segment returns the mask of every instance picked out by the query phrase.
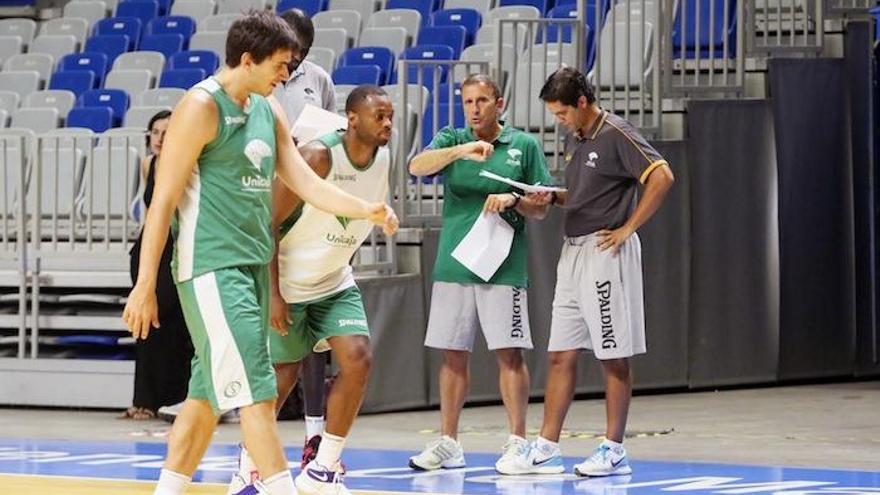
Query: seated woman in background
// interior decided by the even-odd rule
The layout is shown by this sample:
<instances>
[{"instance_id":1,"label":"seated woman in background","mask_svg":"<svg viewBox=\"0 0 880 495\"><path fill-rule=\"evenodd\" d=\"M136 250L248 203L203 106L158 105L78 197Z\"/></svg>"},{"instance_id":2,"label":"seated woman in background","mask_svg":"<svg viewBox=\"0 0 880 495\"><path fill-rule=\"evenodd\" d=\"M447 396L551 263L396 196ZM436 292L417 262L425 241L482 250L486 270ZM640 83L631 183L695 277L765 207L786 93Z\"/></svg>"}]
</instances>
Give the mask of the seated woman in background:
<instances>
[{"instance_id":1,"label":"seated woman in background","mask_svg":"<svg viewBox=\"0 0 880 495\"><path fill-rule=\"evenodd\" d=\"M161 259L156 290L161 329L156 330L148 340L137 340L133 404L122 414L121 418L142 419L155 418L157 410L162 406L174 404L186 399L193 349L172 277L170 267L174 242L169 234ZM164 110L151 117L148 125L146 143L149 151L141 163L141 179L145 184L143 195L144 205L149 208L153 193L156 168L161 151L165 132L172 112ZM131 248L130 274L133 283L137 279L141 244L143 232Z\"/></svg>"}]
</instances>

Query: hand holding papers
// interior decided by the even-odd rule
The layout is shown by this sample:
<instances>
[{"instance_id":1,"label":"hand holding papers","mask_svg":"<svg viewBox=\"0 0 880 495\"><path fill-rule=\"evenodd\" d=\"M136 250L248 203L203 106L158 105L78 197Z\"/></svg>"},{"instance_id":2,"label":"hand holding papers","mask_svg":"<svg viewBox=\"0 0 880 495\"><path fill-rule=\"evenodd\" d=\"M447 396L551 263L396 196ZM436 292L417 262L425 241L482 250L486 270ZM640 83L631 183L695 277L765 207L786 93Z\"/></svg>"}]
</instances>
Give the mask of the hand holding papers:
<instances>
[{"instance_id":1,"label":"hand holding papers","mask_svg":"<svg viewBox=\"0 0 880 495\"><path fill-rule=\"evenodd\" d=\"M522 190L527 193L559 192L565 191L564 188L548 186L535 185L531 185L509 179L485 170L480 170L479 175L490 179L505 183Z\"/></svg>"},{"instance_id":2,"label":"hand holding papers","mask_svg":"<svg viewBox=\"0 0 880 495\"><path fill-rule=\"evenodd\" d=\"M337 130L347 128L347 119L340 115L325 110L313 105L306 105L291 129L291 133L301 145Z\"/></svg>"},{"instance_id":3,"label":"hand holding papers","mask_svg":"<svg viewBox=\"0 0 880 495\"><path fill-rule=\"evenodd\" d=\"M496 213L490 214L480 214L471 229L458 245L452 252L452 257L482 279L488 282L507 257L510 251L514 234L514 229Z\"/></svg>"}]
</instances>

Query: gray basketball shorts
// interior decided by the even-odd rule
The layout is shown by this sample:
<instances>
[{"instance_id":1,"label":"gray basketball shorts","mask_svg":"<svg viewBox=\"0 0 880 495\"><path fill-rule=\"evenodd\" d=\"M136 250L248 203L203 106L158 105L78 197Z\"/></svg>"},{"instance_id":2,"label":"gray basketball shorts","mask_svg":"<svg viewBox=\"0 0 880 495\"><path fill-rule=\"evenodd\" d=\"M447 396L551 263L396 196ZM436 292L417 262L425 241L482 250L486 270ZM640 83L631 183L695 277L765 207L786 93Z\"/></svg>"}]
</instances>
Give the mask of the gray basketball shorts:
<instances>
[{"instance_id":1,"label":"gray basketball shorts","mask_svg":"<svg viewBox=\"0 0 880 495\"><path fill-rule=\"evenodd\" d=\"M434 282L433 287L428 327L425 339L425 346L439 349L472 351L475 336L478 328L482 329L489 350L512 348L533 349L529 321L526 289L506 285L484 284L468 284L441 282Z\"/></svg>"},{"instance_id":2,"label":"gray basketball shorts","mask_svg":"<svg viewBox=\"0 0 880 495\"><path fill-rule=\"evenodd\" d=\"M600 251L596 246L597 238L594 234L565 239L557 268L557 282L552 309L552 320L548 352L580 349L591 349L599 360L623 358L646 352L640 241L636 233L626 240L616 255L610 250Z\"/></svg>"}]
</instances>

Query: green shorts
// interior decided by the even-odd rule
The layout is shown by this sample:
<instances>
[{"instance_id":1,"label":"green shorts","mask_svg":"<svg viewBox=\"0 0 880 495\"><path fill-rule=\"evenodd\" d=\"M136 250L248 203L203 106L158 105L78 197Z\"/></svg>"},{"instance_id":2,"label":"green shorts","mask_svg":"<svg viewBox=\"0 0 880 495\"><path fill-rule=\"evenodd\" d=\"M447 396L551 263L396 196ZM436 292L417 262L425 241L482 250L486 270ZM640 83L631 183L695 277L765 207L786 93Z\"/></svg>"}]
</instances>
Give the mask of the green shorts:
<instances>
[{"instance_id":1,"label":"green shorts","mask_svg":"<svg viewBox=\"0 0 880 495\"><path fill-rule=\"evenodd\" d=\"M312 352L322 352L328 350L326 340L333 336L362 335L369 337L369 331L361 294L358 288L354 286L320 299L289 305L289 312L292 322L285 337L274 331L270 331L270 344L272 363L291 363L300 361Z\"/></svg>"},{"instance_id":2,"label":"green shorts","mask_svg":"<svg viewBox=\"0 0 880 495\"><path fill-rule=\"evenodd\" d=\"M191 367L188 398L209 401L216 413L274 399L277 395L274 371L269 357L268 340L268 268L264 266L243 266L216 270L177 284L178 295L195 351Z\"/></svg>"}]
</instances>

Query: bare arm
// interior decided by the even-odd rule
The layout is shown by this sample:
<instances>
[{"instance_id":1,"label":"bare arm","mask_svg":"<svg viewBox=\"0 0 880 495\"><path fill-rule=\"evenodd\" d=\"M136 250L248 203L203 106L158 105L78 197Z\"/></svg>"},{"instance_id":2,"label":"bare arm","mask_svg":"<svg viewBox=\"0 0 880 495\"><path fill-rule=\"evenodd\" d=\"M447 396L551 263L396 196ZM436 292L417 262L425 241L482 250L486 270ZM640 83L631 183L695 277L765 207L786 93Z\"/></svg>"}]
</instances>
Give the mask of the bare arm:
<instances>
[{"instance_id":1,"label":"bare arm","mask_svg":"<svg viewBox=\"0 0 880 495\"><path fill-rule=\"evenodd\" d=\"M276 178L273 185L272 202L272 229L275 245L272 261L269 263L271 300L270 305L270 321L271 327L277 330L282 336L287 334L288 327L291 322L287 310L287 306L281 294L278 256L280 240L279 226L302 204L302 200L281 181ZM325 146L312 142L300 148L301 154L313 171L323 179L329 174L330 166L329 150Z\"/></svg>"},{"instance_id":2,"label":"bare arm","mask_svg":"<svg viewBox=\"0 0 880 495\"><path fill-rule=\"evenodd\" d=\"M494 150L493 145L484 141L477 141L450 147L438 149L429 149L424 151L413 158L410 163L409 170L412 175L419 176L432 175L442 170L451 163L459 159L467 159L480 162L484 161L491 155Z\"/></svg>"},{"instance_id":3,"label":"bare arm","mask_svg":"<svg viewBox=\"0 0 880 495\"><path fill-rule=\"evenodd\" d=\"M487 198L483 208L485 212L500 212L512 207L523 216L538 219L543 219L546 215L549 209L549 205L547 201L542 202L541 200L533 197L534 195L521 196L517 202L517 196L512 193L501 193L499 194L490 194Z\"/></svg>"},{"instance_id":4,"label":"bare arm","mask_svg":"<svg viewBox=\"0 0 880 495\"><path fill-rule=\"evenodd\" d=\"M199 90L192 90L184 96L171 118L155 174L155 184L151 205L147 212L139 261L139 274L123 313L123 318L135 338L146 338L152 325L158 327L158 316L156 302L156 284L158 267L168 234L171 218L191 176L203 147L215 137L218 117L217 108L210 95Z\"/></svg>"},{"instance_id":5,"label":"bare arm","mask_svg":"<svg viewBox=\"0 0 880 495\"><path fill-rule=\"evenodd\" d=\"M624 225L614 230L603 230L598 232L599 241L597 245L600 250L612 249L617 252L626 239L652 217L664 200L666 195L674 182L674 176L669 166L665 164L654 169L646 179L644 191L633 213Z\"/></svg>"},{"instance_id":6,"label":"bare arm","mask_svg":"<svg viewBox=\"0 0 880 495\"><path fill-rule=\"evenodd\" d=\"M634 232L652 217L662 203L674 182L673 172L668 165L661 165L651 172L647 179L643 193L631 217L627 220L626 225L628 229Z\"/></svg>"},{"instance_id":7,"label":"bare arm","mask_svg":"<svg viewBox=\"0 0 880 495\"><path fill-rule=\"evenodd\" d=\"M272 97L268 98L276 118L276 143L278 152L276 171L281 181L304 201L323 211L336 215L359 219L365 218L378 225L382 225L386 234L393 234L397 228L397 219L392 209L383 203L369 203L353 195L347 193L320 178L308 165L295 147L288 131L289 126L285 115L278 102Z\"/></svg>"}]
</instances>

